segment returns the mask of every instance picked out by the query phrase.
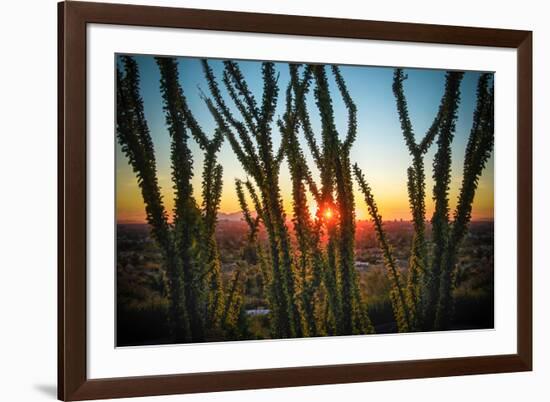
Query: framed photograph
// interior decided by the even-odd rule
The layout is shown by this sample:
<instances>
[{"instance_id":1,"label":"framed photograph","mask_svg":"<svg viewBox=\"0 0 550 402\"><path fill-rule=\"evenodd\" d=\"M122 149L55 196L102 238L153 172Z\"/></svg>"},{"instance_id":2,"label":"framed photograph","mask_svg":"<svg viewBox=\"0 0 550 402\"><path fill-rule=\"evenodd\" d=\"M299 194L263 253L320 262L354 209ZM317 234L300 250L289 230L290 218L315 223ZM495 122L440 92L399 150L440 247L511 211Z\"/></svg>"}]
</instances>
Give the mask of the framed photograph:
<instances>
[{"instance_id":1,"label":"framed photograph","mask_svg":"<svg viewBox=\"0 0 550 402\"><path fill-rule=\"evenodd\" d=\"M522 371L532 370L532 32L524 31L80 2L59 2L59 330L58 395L61 401Z\"/></svg>"}]
</instances>

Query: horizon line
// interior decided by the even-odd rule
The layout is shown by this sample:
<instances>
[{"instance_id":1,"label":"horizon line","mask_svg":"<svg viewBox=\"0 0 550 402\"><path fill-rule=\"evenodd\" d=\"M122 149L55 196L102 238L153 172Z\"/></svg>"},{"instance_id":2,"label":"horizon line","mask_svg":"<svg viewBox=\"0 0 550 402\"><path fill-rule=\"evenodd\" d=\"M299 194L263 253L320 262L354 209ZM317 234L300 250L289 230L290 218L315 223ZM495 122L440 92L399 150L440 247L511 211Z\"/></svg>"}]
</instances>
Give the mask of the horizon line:
<instances>
[{"instance_id":1,"label":"horizon line","mask_svg":"<svg viewBox=\"0 0 550 402\"><path fill-rule=\"evenodd\" d=\"M116 220L115 223L117 225L151 225L147 221L129 220ZM469 221L471 222L494 222L494 217L478 217ZM393 218L395 219L383 219L382 222L406 222L411 223L414 221L411 219ZM372 224L372 219L356 219L356 222L371 222ZM229 219L220 219L223 221L231 221L235 222L240 221L245 222L244 219L235 220ZM431 223L431 219L426 219L424 222ZM291 221L291 218L287 218L287 221ZM173 221L169 221L170 225Z\"/></svg>"}]
</instances>

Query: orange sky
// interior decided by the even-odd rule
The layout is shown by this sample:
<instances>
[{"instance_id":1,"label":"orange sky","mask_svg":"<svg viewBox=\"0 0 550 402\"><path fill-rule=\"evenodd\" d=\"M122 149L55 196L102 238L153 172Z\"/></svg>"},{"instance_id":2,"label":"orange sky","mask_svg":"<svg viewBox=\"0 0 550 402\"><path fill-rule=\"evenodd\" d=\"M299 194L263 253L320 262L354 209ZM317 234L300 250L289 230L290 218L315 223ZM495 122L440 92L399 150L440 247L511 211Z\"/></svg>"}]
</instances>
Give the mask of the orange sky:
<instances>
[{"instance_id":1,"label":"orange sky","mask_svg":"<svg viewBox=\"0 0 550 402\"><path fill-rule=\"evenodd\" d=\"M409 208L405 174L401 181L387 180L383 178L371 178L370 182L381 214L384 220L392 220L396 219L411 220ZM145 223L145 207L135 177L127 177L123 178L119 176L117 184L117 222L122 223ZM482 177L474 202L472 219L493 219L493 197L492 180ZM226 213L240 212L240 210L233 185L233 178L227 178L224 183L223 194L219 211ZM170 178L159 174L159 183L161 187L166 210L170 215L173 208L173 192ZM281 185L284 205L287 213L291 214L292 204L290 180L282 178ZM368 212L362 195L356 187L355 197L356 201L356 215L359 220L369 219ZM456 178L451 182L450 196L451 212L455 208L460 186L460 180ZM433 185L431 178L427 176L427 193L426 202L427 212L426 216L429 220L433 212L433 202L431 196L431 189ZM203 202L200 193L200 175L196 175L194 182L195 197L198 203Z\"/></svg>"}]
</instances>

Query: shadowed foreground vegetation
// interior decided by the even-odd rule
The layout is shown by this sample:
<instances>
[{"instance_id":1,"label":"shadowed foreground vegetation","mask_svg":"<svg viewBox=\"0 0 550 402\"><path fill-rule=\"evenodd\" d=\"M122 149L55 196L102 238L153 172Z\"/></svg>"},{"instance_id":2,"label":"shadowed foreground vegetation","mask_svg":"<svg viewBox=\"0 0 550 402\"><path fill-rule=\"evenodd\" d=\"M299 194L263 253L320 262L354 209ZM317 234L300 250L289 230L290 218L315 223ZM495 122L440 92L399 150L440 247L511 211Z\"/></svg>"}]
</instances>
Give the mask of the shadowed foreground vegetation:
<instances>
[{"instance_id":1,"label":"shadowed foreground vegetation","mask_svg":"<svg viewBox=\"0 0 550 402\"><path fill-rule=\"evenodd\" d=\"M162 259L157 246L150 236L150 227L140 224L118 225L118 258L117 281L118 286L117 345L135 345L173 343L168 326L168 301L163 283ZM454 294L456 307L451 329L493 328L493 222L473 222L459 256L457 284ZM356 254L361 290L368 302L368 313L377 333L398 332L389 296L390 282L387 277L382 255L377 245L376 236L371 223L361 220L357 225L357 247ZM264 296L263 284L261 272L251 270L247 277L244 288L244 303L250 339L270 339L268 303ZM246 244L247 224L237 221L221 220L217 236L221 257L221 274L224 284L229 283L234 266L242 258L237 251ZM388 235L395 247L396 257L405 279L407 274L406 267L410 252L409 246L413 233L412 223L407 222L385 222Z\"/></svg>"}]
</instances>

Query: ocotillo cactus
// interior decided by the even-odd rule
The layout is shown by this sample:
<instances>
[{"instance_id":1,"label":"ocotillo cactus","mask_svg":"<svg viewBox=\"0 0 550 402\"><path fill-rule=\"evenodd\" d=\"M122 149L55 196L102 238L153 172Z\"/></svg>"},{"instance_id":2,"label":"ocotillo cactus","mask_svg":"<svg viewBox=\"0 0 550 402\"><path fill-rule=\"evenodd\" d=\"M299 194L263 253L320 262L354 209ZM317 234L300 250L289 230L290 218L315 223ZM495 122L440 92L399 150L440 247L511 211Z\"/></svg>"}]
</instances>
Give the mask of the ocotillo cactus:
<instances>
[{"instance_id":1,"label":"ocotillo cactus","mask_svg":"<svg viewBox=\"0 0 550 402\"><path fill-rule=\"evenodd\" d=\"M355 226L354 203L349 156L349 152L356 135L356 108L347 89L345 82L338 68L333 65L332 72L348 112L348 129L345 138L341 141L335 126L332 99L324 66L316 65L305 66L302 79L299 78L299 66L290 64L291 81L287 90L287 109L284 117L279 123L283 139L287 145L285 150L289 163L293 186L293 196L296 233L300 247L311 249L311 270L314 274L321 269L321 274L328 298L329 323L325 323L329 333L338 334L372 333L372 327L360 294L359 283L355 266ZM321 142L319 146L310 124L309 116L305 103L305 96L309 90L310 80L314 80L315 84L314 94L322 125ZM298 140L297 133L299 126L302 128L312 156L320 173L321 181L319 189L313 181ZM317 220L316 225L310 222L305 201L306 184L318 205ZM319 242L321 227L324 226L327 234L326 256L320 255ZM308 285L307 280L302 286Z\"/></svg>"},{"instance_id":2,"label":"ocotillo cactus","mask_svg":"<svg viewBox=\"0 0 550 402\"><path fill-rule=\"evenodd\" d=\"M457 87L457 96L452 99L448 99L445 108L446 112L445 117L441 119L439 133L437 139L437 149L433 163L433 176L434 182L433 193L433 197L435 204L435 208L432 220L432 241L434 246L430 276L431 283L428 292L428 298L426 302L427 309L425 318L428 323L432 323L435 318L435 309L437 305L444 255L447 245L449 230L449 205L448 194L451 176L451 145L454 135L458 105L460 101L459 82L452 83ZM446 84L449 85L449 79Z\"/></svg>"},{"instance_id":3,"label":"ocotillo cactus","mask_svg":"<svg viewBox=\"0 0 550 402\"><path fill-rule=\"evenodd\" d=\"M233 272L233 275L228 287L227 295L225 303L225 307L221 318L226 336L225 340L238 339L245 339L249 336L247 327L245 323L246 320L245 313L243 306L243 275L240 267Z\"/></svg>"},{"instance_id":4,"label":"ocotillo cactus","mask_svg":"<svg viewBox=\"0 0 550 402\"><path fill-rule=\"evenodd\" d=\"M200 212L202 216L200 229L201 247L197 256L202 263L198 270L191 275L189 280L190 292L198 302L196 306L201 307L201 298L206 297L207 308L205 317L210 327L215 327L221 324L221 317L224 306L224 299L221 279L219 254L215 236L215 229L217 221L217 214L221 198L222 176L223 171L221 166L217 161L217 154L223 140L222 130L217 129L211 141L204 132L189 109L184 92L179 83L178 63L174 58L156 57L161 73L161 85L167 116L167 123L172 133L174 140L178 139L177 130L182 130L185 134L185 128L188 128L193 137L205 153L202 182L202 207ZM177 156L173 156L173 162L185 155L190 153L185 135L180 142L179 148L172 147ZM192 191L190 180L192 172L192 165L179 166L178 174L182 175L188 170L189 174L185 181L185 189ZM174 177L176 185L176 196L179 200L178 178ZM187 202L195 202L191 193L187 193ZM192 230L200 227L196 225L188 225L185 230ZM192 240L192 234L188 234L187 239ZM202 315L202 309L197 311L197 315ZM176 218L178 206L176 202ZM205 287L207 291L205 296Z\"/></svg>"},{"instance_id":5,"label":"ocotillo cactus","mask_svg":"<svg viewBox=\"0 0 550 402\"><path fill-rule=\"evenodd\" d=\"M435 329L444 329L448 327L453 311L452 291L454 287L456 258L460 245L466 233L468 224L471 219L472 205L480 176L492 152L494 140L494 87L488 88L491 80L491 74L482 74L478 82L477 93L477 103L472 128L466 150L464 164L462 186L459 194L458 203L454 215L454 219L449 232L443 257L443 264L441 270L440 288L435 323Z\"/></svg>"},{"instance_id":6,"label":"ocotillo cactus","mask_svg":"<svg viewBox=\"0 0 550 402\"><path fill-rule=\"evenodd\" d=\"M302 336L302 319L297 300L296 276L293 265L290 240L280 191L279 172L283 154L282 148L275 152L272 145L271 130L278 93L277 79L273 63L262 63L263 95L260 107L249 89L237 63L230 61L224 61L223 84L243 118L244 122L237 119L226 105L213 72L207 61L203 59L203 66L212 99L203 96L207 106L229 142L234 152L245 170L253 179L258 189L261 202L259 213L268 233L272 268L271 285L279 307L272 310L274 336L281 338Z\"/></svg>"},{"instance_id":7,"label":"ocotillo cactus","mask_svg":"<svg viewBox=\"0 0 550 402\"><path fill-rule=\"evenodd\" d=\"M133 58L124 55L122 58L125 74L117 67L117 136L123 150L136 174L145 205L147 222L151 225L152 235L159 245L163 253L168 278L170 305L170 322L173 335L177 341L189 341L192 337L184 287L182 263L175 244L174 239L163 204L157 179L155 158L153 144L143 112L143 104L139 91L139 74L137 64Z\"/></svg>"},{"instance_id":8,"label":"ocotillo cactus","mask_svg":"<svg viewBox=\"0 0 550 402\"><path fill-rule=\"evenodd\" d=\"M466 151L463 175L463 182L453 222L449 222L449 205L448 196L451 168L451 145L455 129L457 109L460 99L460 84L463 74L458 72L449 72L446 76L445 94L442 98L438 113L426 135L419 145L415 142L403 92L402 82L406 78L401 69L396 69L393 88L405 141L413 158L413 166L408 169L408 190L415 231L409 264L409 274L406 302L394 307L394 313L398 322L399 330L403 331L404 327L400 325L402 306L410 312L411 322L410 330L447 329L452 318L454 274L458 249L467 229L470 218L472 204L480 175L491 153L493 144L493 90L488 90L490 74L482 74L478 82L477 103L473 124ZM424 230L425 210L424 197L425 179L423 167L423 156L437 135L437 149L433 165L435 211L432 218L433 236L433 251L431 256L427 255ZM356 166L356 177L365 196L377 233L380 245L386 257L386 263L391 269L393 256L374 203L374 198L360 169ZM399 283L394 280L394 287Z\"/></svg>"},{"instance_id":9,"label":"ocotillo cactus","mask_svg":"<svg viewBox=\"0 0 550 402\"><path fill-rule=\"evenodd\" d=\"M383 251L384 259L391 285L390 294L390 298L399 333L400 332L407 332L411 330L412 326L412 320L411 307L407 302L406 294L399 269L395 260L392 249L389 243L383 227L383 222L370 187L366 181L362 172L356 163L354 166L354 172L359 185L360 189L364 195L367 206L372 219L380 247Z\"/></svg>"},{"instance_id":10,"label":"ocotillo cactus","mask_svg":"<svg viewBox=\"0 0 550 402\"><path fill-rule=\"evenodd\" d=\"M439 280L439 273L431 271L428 266L428 259L425 235L425 189L424 156L440 131L443 120L453 124L455 111L458 104L460 94L459 89L463 73L451 72L446 75L445 91L440 103L438 112L430 127L421 141L417 143L414 136L412 125L408 112L407 102L403 89L403 81L407 78L401 69L396 69L394 75L393 89L404 139L412 159L412 166L407 170L408 179L407 184L411 211L414 227L414 235L409 264L407 296L411 314L412 330L427 326L426 323L433 323L435 308L434 296L436 297Z\"/></svg>"},{"instance_id":11,"label":"ocotillo cactus","mask_svg":"<svg viewBox=\"0 0 550 402\"><path fill-rule=\"evenodd\" d=\"M176 60L167 58L156 58L161 74L161 92L163 97L166 122L171 138L172 179L174 183L175 198L174 217L174 229L176 246L183 266L183 278L187 305L194 340L204 339L204 317L202 313L202 306L205 299L202 266L197 263L200 251L194 241L200 234L201 217L199 209L193 196L193 190L191 182L193 174L193 161L191 151L188 145L188 135L181 110L182 92L178 80L178 74Z\"/></svg>"},{"instance_id":12,"label":"ocotillo cactus","mask_svg":"<svg viewBox=\"0 0 550 402\"><path fill-rule=\"evenodd\" d=\"M175 196L174 223L169 225L157 180L153 145L143 111L143 103L139 94L139 76L135 59L126 56L121 59L125 67L125 75L117 70L117 134L123 150L136 173L146 207L147 219L152 228L152 234L163 252L168 277L171 325L176 341L204 341L209 334L219 333L224 307L224 296L221 282L219 254L214 235L221 195L222 169L216 159L223 137L218 129L211 140L207 137L195 120L187 105L186 98L180 85L176 59L170 58L156 58L161 74L160 88L163 97L166 122L171 138L172 179L174 183ZM189 138L188 129L205 154L202 188L203 203L201 208L196 204L191 183L193 172L192 154L188 145Z\"/></svg>"},{"instance_id":13,"label":"ocotillo cactus","mask_svg":"<svg viewBox=\"0 0 550 402\"><path fill-rule=\"evenodd\" d=\"M236 178L235 183L236 191L240 207L245 221L249 228L247 242L243 254L243 258L249 265L259 265L262 275L263 283L267 285L267 292L266 297L271 309L270 327L273 334L279 333L278 321L272 317L278 317L281 313L280 308L284 307L284 303L278 298L280 295L276 288L272 279L272 272L269 263L266 259L264 250L258 239L258 235L261 219L267 219L263 215L260 201L252 184L248 180L245 184L240 180ZM245 187L251 196L255 211L260 211L255 218L253 216L246 200L245 191Z\"/></svg>"},{"instance_id":14,"label":"ocotillo cactus","mask_svg":"<svg viewBox=\"0 0 550 402\"><path fill-rule=\"evenodd\" d=\"M186 127L205 154L202 177L202 202L201 211L203 224L200 257L205 265L205 272L200 273L201 277L196 282L196 286L202 285L202 276L206 280L207 296L207 312L206 319L211 327L219 325L223 308L223 291L221 282L219 253L215 237L215 229L217 221L217 214L221 199L222 175L223 171L222 167L217 161L217 157L223 138L220 130L216 130L213 138L209 139L195 119L188 106L184 92L179 83L179 77L177 61L173 58L157 57L157 63L161 71L163 96L165 100L165 110L171 115L173 120L178 120L180 125Z\"/></svg>"},{"instance_id":15,"label":"ocotillo cactus","mask_svg":"<svg viewBox=\"0 0 550 402\"><path fill-rule=\"evenodd\" d=\"M325 269L320 247L320 220L313 221L309 208L306 194L307 186L311 186L315 197L319 196L304 157L297 135L299 124L297 109L302 106L302 99L307 91L311 77L311 69L306 70L306 76L300 83L298 76L298 65L290 65L291 80L286 91L286 110L284 116L278 122L292 181L293 217L293 227L297 242L296 253L296 262L299 279L300 300L305 322L304 335L316 336L324 332L323 324L319 322L318 317L323 306L319 299L319 290L322 273ZM297 100L292 99L294 92Z\"/></svg>"}]
</instances>

